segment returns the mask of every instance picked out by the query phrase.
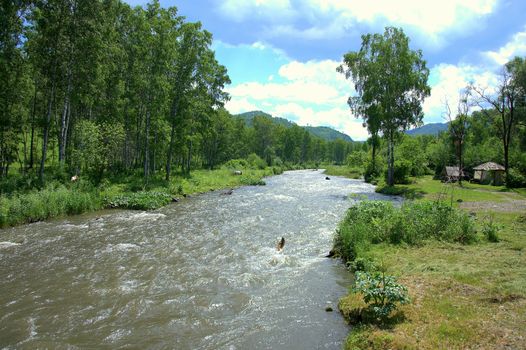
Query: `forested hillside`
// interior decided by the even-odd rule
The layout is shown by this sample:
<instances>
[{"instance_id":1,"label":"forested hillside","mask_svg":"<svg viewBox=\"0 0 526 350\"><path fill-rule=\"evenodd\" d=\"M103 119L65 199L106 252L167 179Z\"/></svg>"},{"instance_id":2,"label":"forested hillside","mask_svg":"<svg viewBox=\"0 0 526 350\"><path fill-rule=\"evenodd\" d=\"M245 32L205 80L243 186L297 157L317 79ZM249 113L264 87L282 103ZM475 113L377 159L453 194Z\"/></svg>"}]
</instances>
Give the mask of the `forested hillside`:
<instances>
[{"instance_id":1,"label":"forested hillside","mask_svg":"<svg viewBox=\"0 0 526 350\"><path fill-rule=\"evenodd\" d=\"M448 124L444 123L429 123L431 124L426 124L420 127L406 131L406 134L411 135L437 135L441 132L449 130L448 129Z\"/></svg>"},{"instance_id":2,"label":"forested hillside","mask_svg":"<svg viewBox=\"0 0 526 350\"><path fill-rule=\"evenodd\" d=\"M329 127L325 127L321 126L317 127L309 126L303 126L301 127L310 132L314 136L319 137L327 141L333 141L339 139L349 142L353 141L349 136ZM250 112L242 113L235 116L242 119L246 122L248 126L252 126L252 122L255 116L264 116L270 118L275 124L282 125L286 127L291 127L296 124L284 118L277 117L273 117L269 114L261 111L252 111Z\"/></svg>"}]
</instances>

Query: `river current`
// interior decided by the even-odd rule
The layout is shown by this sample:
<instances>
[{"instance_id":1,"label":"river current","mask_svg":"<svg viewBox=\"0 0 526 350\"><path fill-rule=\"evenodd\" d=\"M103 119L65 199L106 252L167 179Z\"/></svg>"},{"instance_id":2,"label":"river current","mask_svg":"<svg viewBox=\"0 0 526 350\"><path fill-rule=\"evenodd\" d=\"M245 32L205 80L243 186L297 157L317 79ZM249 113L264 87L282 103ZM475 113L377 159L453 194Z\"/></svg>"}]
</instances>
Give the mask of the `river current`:
<instances>
[{"instance_id":1,"label":"river current","mask_svg":"<svg viewBox=\"0 0 526 350\"><path fill-rule=\"evenodd\" d=\"M372 186L361 181L335 177L328 181L321 171L304 170L291 172L265 179L267 186L237 188L231 195L213 192L193 197L153 212L121 211L106 211L0 230L0 348L62 348L213 349L340 349L350 329L337 311L337 300L345 294L351 284L351 276L340 261L324 258L331 248L335 228L349 206L362 198L381 199ZM276 251L276 243L283 236L286 241L283 252ZM336 312L325 312L327 306L332 307Z\"/></svg>"}]
</instances>

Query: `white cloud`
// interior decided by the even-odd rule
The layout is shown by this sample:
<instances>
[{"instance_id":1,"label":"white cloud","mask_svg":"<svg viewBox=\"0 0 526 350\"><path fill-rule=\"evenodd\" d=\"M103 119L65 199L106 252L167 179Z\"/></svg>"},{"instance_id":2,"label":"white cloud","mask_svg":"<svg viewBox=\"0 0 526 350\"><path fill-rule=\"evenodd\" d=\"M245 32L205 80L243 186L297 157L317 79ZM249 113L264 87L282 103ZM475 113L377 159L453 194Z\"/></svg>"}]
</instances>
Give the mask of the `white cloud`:
<instances>
[{"instance_id":1,"label":"white cloud","mask_svg":"<svg viewBox=\"0 0 526 350\"><path fill-rule=\"evenodd\" d=\"M499 0L444 0L438 1L404 0L345 1L339 0L305 0L301 1L287 0L226 0L221 2L220 10L223 15L237 21L249 21L260 20L271 22L267 29L267 36L286 36L295 38L312 39L340 38L345 36L359 24L365 24L379 28L389 25L401 26L410 30L413 34L418 35L429 45L441 45L446 39L445 33L455 31L460 34L464 34L469 28L477 28L480 24L480 18L492 13L496 7Z\"/></svg>"},{"instance_id":2,"label":"white cloud","mask_svg":"<svg viewBox=\"0 0 526 350\"><path fill-rule=\"evenodd\" d=\"M440 64L431 68L430 78L432 91L430 96L425 100L423 108L427 122L440 122L444 120L445 112L445 104L446 99L454 112L459 102L459 93L472 82L478 86L490 89L498 84L498 76L493 72L487 70L487 68L476 66L462 64L458 65L446 64Z\"/></svg>"},{"instance_id":3,"label":"white cloud","mask_svg":"<svg viewBox=\"0 0 526 350\"><path fill-rule=\"evenodd\" d=\"M264 83L256 82L249 82L236 85L228 89L232 99L226 106L231 113L238 113L253 110L263 110L275 116L283 117L294 121L300 125L329 126L347 134L356 140L365 140L368 134L361 121L352 116L346 102L348 97L353 91L351 84L344 76L336 72L336 67L341 63L331 60L301 62L293 61L281 66L278 72L281 82L277 82L275 76L273 80Z\"/></svg>"},{"instance_id":4,"label":"white cloud","mask_svg":"<svg viewBox=\"0 0 526 350\"><path fill-rule=\"evenodd\" d=\"M499 65L504 65L516 56L525 55L526 53L526 26L524 31L516 33L509 42L499 49L495 51L488 51L484 53L485 55Z\"/></svg>"},{"instance_id":5,"label":"white cloud","mask_svg":"<svg viewBox=\"0 0 526 350\"><path fill-rule=\"evenodd\" d=\"M344 107L337 107L329 109L318 110L308 107L304 107L298 104L292 103L277 105L271 112L272 114L294 120L298 125L307 126L330 126L348 135L354 140L362 141L368 139L368 134L367 129L363 127L362 122L352 116L348 108Z\"/></svg>"},{"instance_id":6,"label":"white cloud","mask_svg":"<svg viewBox=\"0 0 526 350\"><path fill-rule=\"evenodd\" d=\"M250 102L245 98L239 98L235 97L237 98L233 98L225 104L225 108L233 114L237 114L244 113L244 112L258 110L259 108L255 105Z\"/></svg>"},{"instance_id":7,"label":"white cloud","mask_svg":"<svg viewBox=\"0 0 526 350\"><path fill-rule=\"evenodd\" d=\"M344 76L336 72L336 67L341 63L330 60L325 60L323 61L309 61L305 63L294 61L281 66L279 70L279 76L285 79L285 82L276 82L275 76L266 83L254 82L249 82L236 85L227 89L232 96L238 98L249 98L257 100L266 100L270 99L284 103L290 102L323 105L345 104L348 96L353 91L350 82L346 81Z\"/></svg>"}]
</instances>

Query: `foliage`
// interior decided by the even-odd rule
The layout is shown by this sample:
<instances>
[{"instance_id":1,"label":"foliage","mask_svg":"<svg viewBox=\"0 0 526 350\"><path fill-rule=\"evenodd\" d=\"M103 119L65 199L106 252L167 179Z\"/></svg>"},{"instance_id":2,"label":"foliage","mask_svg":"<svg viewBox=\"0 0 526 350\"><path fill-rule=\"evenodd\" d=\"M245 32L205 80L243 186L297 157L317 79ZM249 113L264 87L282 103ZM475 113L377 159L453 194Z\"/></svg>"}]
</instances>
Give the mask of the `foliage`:
<instances>
[{"instance_id":1,"label":"foliage","mask_svg":"<svg viewBox=\"0 0 526 350\"><path fill-rule=\"evenodd\" d=\"M266 162L256 154L254 153L253 153L248 156L247 160L251 167L255 169L265 169L267 166Z\"/></svg>"},{"instance_id":2,"label":"foliage","mask_svg":"<svg viewBox=\"0 0 526 350\"><path fill-rule=\"evenodd\" d=\"M104 206L108 208L118 208L140 210L153 210L166 205L172 202L172 196L169 194L164 192L144 191L139 192L122 194L114 197L104 197Z\"/></svg>"},{"instance_id":3,"label":"foliage","mask_svg":"<svg viewBox=\"0 0 526 350\"><path fill-rule=\"evenodd\" d=\"M499 240L498 233L501 228L495 221L493 215L488 215L484 220L482 224L482 231L487 240L494 243L499 242Z\"/></svg>"},{"instance_id":4,"label":"foliage","mask_svg":"<svg viewBox=\"0 0 526 350\"><path fill-rule=\"evenodd\" d=\"M359 271L355 273L355 281L352 290L355 293L360 293L363 297L364 302L367 304L369 309L376 318L381 319L387 318L396 308L397 304L406 304L410 302L407 292L407 288L403 285L399 284L394 276L386 275L385 272L367 272Z\"/></svg>"},{"instance_id":5,"label":"foliage","mask_svg":"<svg viewBox=\"0 0 526 350\"><path fill-rule=\"evenodd\" d=\"M402 159L400 160L396 160L394 164L394 183L397 184L405 184L409 183L409 177L411 169L411 164L408 160ZM385 175L386 183L388 178L388 174L386 171Z\"/></svg>"},{"instance_id":6,"label":"foliage","mask_svg":"<svg viewBox=\"0 0 526 350\"><path fill-rule=\"evenodd\" d=\"M18 225L18 224L35 222L59 216L78 214L100 208L100 201L96 192L87 191L79 186L75 186L69 188L57 183L50 183L44 189L23 194L15 194L9 197L5 196L0 196L0 227Z\"/></svg>"},{"instance_id":7,"label":"foliage","mask_svg":"<svg viewBox=\"0 0 526 350\"><path fill-rule=\"evenodd\" d=\"M421 104L426 96L430 95L430 88L427 84L429 73L421 51L414 51L409 48L409 39L404 33L402 29L387 27L383 34L368 34L362 36L362 45L359 51L346 53L344 57L344 63L337 70L353 80L358 95L349 99L349 104L355 116L363 118L365 123L373 135L381 131L388 141L388 153L387 157L388 171L388 184L393 186L394 148L395 139L399 131L405 130L411 125L417 125L421 122L423 115Z\"/></svg>"},{"instance_id":8,"label":"foliage","mask_svg":"<svg viewBox=\"0 0 526 350\"><path fill-rule=\"evenodd\" d=\"M476 240L476 231L472 219L464 212L451 207L444 203L427 201L410 203L405 203L399 208L394 207L392 203L380 201L364 201L350 208L337 230L334 243L334 249L344 261L353 261L369 250L372 244L384 243L418 245L427 240L437 240L467 244Z\"/></svg>"},{"instance_id":9,"label":"foliage","mask_svg":"<svg viewBox=\"0 0 526 350\"><path fill-rule=\"evenodd\" d=\"M509 188L515 188L526 187L526 176L522 174L517 170L513 168L510 168L506 177L506 186Z\"/></svg>"}]
</instances>

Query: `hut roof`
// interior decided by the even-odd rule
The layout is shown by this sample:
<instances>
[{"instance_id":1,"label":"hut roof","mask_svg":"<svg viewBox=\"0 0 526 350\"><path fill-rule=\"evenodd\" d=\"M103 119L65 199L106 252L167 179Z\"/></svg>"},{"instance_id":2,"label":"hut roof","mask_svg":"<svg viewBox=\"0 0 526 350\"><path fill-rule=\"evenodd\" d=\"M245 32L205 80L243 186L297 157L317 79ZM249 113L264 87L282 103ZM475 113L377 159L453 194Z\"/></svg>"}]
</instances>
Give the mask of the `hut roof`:
<instances>
[{"instance_id":1,"label":"hut roof","mask_svg":"<svg viewBox=\"0 0 526 350\"><path fill-rule=\"evenodd\" d=\"M446 174L447 176L454 177L459 177L459 167L457 166L446 166L445 168Z\"/></svg>"},{"instance_id":2,"label":"hut roof","mask_svg":"<svg viewBox=\"0 0 526 350\"><path fill-rule=\"evenodd\" d=\"M473 168L473 170L496 171L504 171L505 169L502 165L492 162L488 162L486 163L485 163Z\"/></svg>"}]
</instances>

